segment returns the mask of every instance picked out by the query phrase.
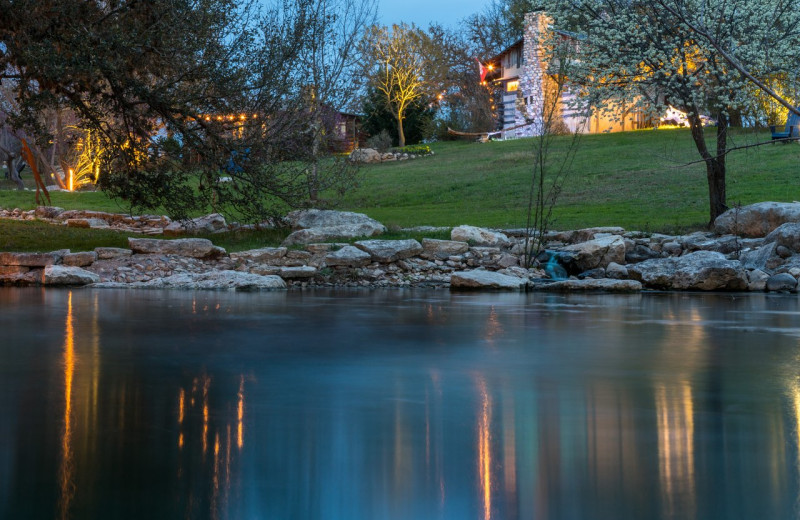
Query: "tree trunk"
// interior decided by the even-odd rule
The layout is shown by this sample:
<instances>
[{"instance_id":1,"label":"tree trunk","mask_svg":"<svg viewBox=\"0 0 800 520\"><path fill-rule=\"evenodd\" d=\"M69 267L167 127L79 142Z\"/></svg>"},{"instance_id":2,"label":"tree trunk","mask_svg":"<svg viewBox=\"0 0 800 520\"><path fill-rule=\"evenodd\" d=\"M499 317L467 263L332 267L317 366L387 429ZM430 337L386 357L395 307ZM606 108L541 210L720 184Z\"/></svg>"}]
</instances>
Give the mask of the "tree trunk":
<instances>
[{"instance_id":1,"label":"tree trunk","mask_svg":"<svg viewBox=\"0 0 800 520\"><path fill-rule=\"evenodd\" d=\"M727 139L728 120L724 114L720 114L718 118L716 156L712 156L706 144L703 125L696 107L689 107L689 118L692 137L698 151L705 162L709 194L709 205L710 215L709 228L713 225L716 218L727 210L726 201L726 165L725 158Z\"/></svg>"},{"instance_id":2,"label":"tree trunk","mask_svg":"<svg viewBox=\"0 0 800 520\"><path fill-rule=\"evenodd\" d=\"M15 157L10 157L7 161L7 174L8 178L17 184L17 190L21 191L25 189L24 184L19 174L21 170L20 166L24 164L21 157L13 158Z\"/></svg>"},{"instance_id":3,"label":"tree trunk","mask_svg":"<svg viewBox=\"0 0 800 520\"><path fill-rule=\"evenodd\" d=\"M405 146L405 138L403 126L403 120L402 116L397 118L398 122L398 144L401 148Z\"/></svg>"}]
</instances>

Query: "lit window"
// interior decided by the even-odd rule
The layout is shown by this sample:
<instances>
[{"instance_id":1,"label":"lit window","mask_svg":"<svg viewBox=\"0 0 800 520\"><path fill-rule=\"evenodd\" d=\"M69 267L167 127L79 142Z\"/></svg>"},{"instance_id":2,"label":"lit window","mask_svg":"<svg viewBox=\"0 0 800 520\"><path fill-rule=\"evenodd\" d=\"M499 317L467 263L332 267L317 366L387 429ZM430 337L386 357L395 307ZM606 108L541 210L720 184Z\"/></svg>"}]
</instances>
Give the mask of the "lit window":
<instances>
[{"instance_id":1,"label":"lit window","mask_svg":"<svg viewBox=\"0 0 800 520\"><path fill-rule=\"evenodd\" d=\"M517 80L513 81L509 81L506 85L506 91L509 92L514 92L518 90L519 88L519 82L520 81Z\"/></svg>"}]
</instances>

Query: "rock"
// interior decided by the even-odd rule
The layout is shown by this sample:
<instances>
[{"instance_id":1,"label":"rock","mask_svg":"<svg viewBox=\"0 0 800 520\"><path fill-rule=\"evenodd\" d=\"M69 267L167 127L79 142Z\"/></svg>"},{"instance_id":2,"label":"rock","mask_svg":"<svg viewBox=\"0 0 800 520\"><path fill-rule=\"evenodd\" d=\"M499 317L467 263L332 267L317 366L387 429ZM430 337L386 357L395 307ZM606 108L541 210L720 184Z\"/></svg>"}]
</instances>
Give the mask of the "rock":
<instances>
[{"instance_id":1,"label":"rock","mask_svg":"<svg viewBox=\"0 0 800 520\"><path fill-rule=\"evenodd\" d=\"M225 254L225 250L214 245L209 239L194 238L170 240L135 238L129 238L129 246L134 253L141 254L170 254L193 258L213 258L221 256Z\"/></svg>"},{"instance_id":2,"label":"rock","mask_svg":"<svg viewBox=\"0 0 800 520\"><path fill-rule=\"evenodd\" d=\"M602 279L606 277L606 272L604 268L597 268L582 272L578 276L578 280L591 279Z\"/></svg>"},{"instance_id":3,"label":"rock","mask_svg":"<svg viewBox=\"0 0 800 520\"><path fill-rule=\"evenodd\" d=\"M548 232L545 237L551 241L556 241L568 244L575 244L588 241L593 240L602 236L623 235L626 231L620 227L595 227L576 230L572 230L563 232Z\"/></svg>"},{"instance_id":4,"label":"rock","mask_svg":"<svg viewBox=\"0 0 800 520\"><path fill-rule=\"evenodd\" d=\"M351 152L349 156L349 160L353 162L366 163L366 164L377 163L381 162L381 154L377 150L370 148L359 148Z\"/></svg>"},{"instance_id":5,"label":"rock","mask_svg":"<svg viewBox=\"0 0 800 520\"><path fill-rule=\"evenodd\" d=\"M299 266L295 267L281 267L279 271L279 276L284 279L313 278L317 273L317 269L313 267L307 266Z\"/></svg>"},{"instance_id":6,"label":"rock","mask_svg":"<svg viewBox=\"0 0 800 520\"><path fill-rule=\"evenodd\" d=\"M88 228L99 229L110 228L109 224L106 220L98 218L77 218L75 219L67 219L66 223L68 227L77 228Z\"/></svg>"},{"instance_id":7,"label":"rock","mask_svg":"<svg viewBox=\"0 0 800 520\"><path fill-rule=\"evenodd\" d=\"M97 253L92 251L91 252L66 253L62 259L62 264L68 266L83 267L91 265L96 261L98 256Z\"/></svg>"},{"instance_id":8,"label":"rock","mask_svg":"<svg viewBox=\"0 0 800 520\"><path fill-rule=\"evenodd\" d=\"M714 223L715 232L719 234L732 234L747 237L764 237L783 224L790 222L800 222L800 203L762 202L740 208L734 208L717 217Z\"/></svg>"},{"instance_id":9,"label":"rock","mask_svg":"<svg viewBox=\"0 0 800 520\"><path fill-rule=\"evenodd\" d=\"M175 221L166 226L163 231L165 235L175 236L190 233L215 233L227 231L228 227L226 220L221 214L215 213L188 220L180 221Z\"/></svg>"},{"instance_id":10,"label":"rock","mask_svg":"<svg viewBox=\"0 0 800 520\"><path fill-rule=\"evenodd\" d=\"M748 281L746 272L739 261L726 259L724 255L718 252L698 251L676 258L653 259L627 267L631 278L642 282L645 286L658 289L693 290L743 290L747 288Z\"/></svg>"},{"instance_id":11,"label":"rock","mask_svg":"<svg viewBox=\"0 0 800 520\"><path fill-rule=\"evenodd\" d=\"M756 269L747 272L748 283L747 288L750 291L764 291L766 288L767 281L771 276L763 271Z\"/></svg>"},{"instance_id":12,"label":"rock","mask_svg":"<svg viewBox=\"0 0 800 520\"><path fill-rule=\"evenodd\" d=\"M99 282L101 278L94 273L90 272L79 267L58 265L50 265L45 267L42 280L44 285L55 286L73 286L86 285Z\"/></svg>"},{"instance_id":13,"label":"rock","mask_svg":"<svg viewBox=\"0 0 800 520\"><path fill-rule=\"evenodd\" d=\"M714 251L727 254L742 250L742 245L738 236L730 235L719 237L713 235L709 233L697 232L680 238L682 247L685 252L691 252L701 250Z\"/></svg>"},{"instance_id":14,"label":"rock","mask_svg":"<svg viewBox=\"0 0 800 520\"><path fill-rule=\"evenodd\" d=\"M506 253L502 253L499 258L495 263L496 266L502 268L509 268L521 265L518 257L514 255Z\"/></svg>"},{"instance_id":15,"label":"rock","mask_svg":"<svg viewBox=\"0 0 800 520\"><path fill-rule=\"evenodd\" d=\"M358 213L329 210L309 209L305 210L297 210L290 213L284 218L286 222L293 230L342 226L371 226L376 232L369 235L378 234L386 231L385 227L380 223L364 214Z\"/></svg>"},{"instance_id":16,"label":"rock","mask_svg":"<svg viewBox=\"0 0 800 520\"><path fill-rule=\"evenodd\" d=\"M627 279L629 275L627 267L622 265L612 262L606 267L606 277L612 279Z\"/></svg>"},{"instance_id":17,"label":"rock","mask_svg":"<svg viewBox=\"0 0 800 520\"><path fill-rule=\"evenodd\" d=\"M26 253L0 252L0 265L11 266L43 267L60 263L65 252L35 253Z\"/></svg>"},{"instance_id":18,"label":"rock","mask_svg":"<svg viewBox=\"0 0 800 520\"><path fill-rule=\"evenodd\" d=\"M506 235L502 233L467 225L463 225L455 228L451 231L451 241L467 242L472 245L496 247L506 247L512 244Z\"/></svg>"},{"instance_id":19,"label":"rock","mask_svg":"<svg viewBox=\"0 0 800 520\"><path fill-rule=\"evenodd\" d=\"M777 246L774 242L772 243L766 244L759 248L753 250L745 251L740 254L740 261L745 268L750 269L758 269L764 271L771 270L767 266L770 261L776 257L776 250Z\"/></svg>"},{"instance_id":20,"label":"rock","mask_svg":"<svg viewBox=\"0 0 800 520\"><path fill-rule=\"evenodd\" d=\"M609 263L614 262L620 264L625 263L625 244L623 238L618 235L612 235L565 247L563 251L569 253L574 253L574 265L581 272L600 267L606 267Z\"/></svg>"},{"instance_id":21,"label":"rock","mask_svg":"<svg viewBox=\"0 0 800 520\"><path fill-rule=\"evenodd\" d=\"M781 258L786 259L792 256L793 252L788 248L784 246L780 245L775 248L775 253Z\"/></svg>"},{"instance_id":22,"label":"rock","mask_svg":"<svg viewBox=\"0 0 800 520\"><path fill-rule=\"evenodd\" d=\"M59 207L40 206L35 209L35 213L36 217L40 218L53 219L57 218L60 214L64 212L64 209Z\"/></svg>"},{"instance_id":23,"label":"rock","mask_svg":"<svg viewBox=\"0 0 800 520\"><path fill-rule=\"evenodd\" d=\"M412 239L407 240L369 240L356 242L354 245L358 248L370 254L373 260L383 263L387 263L415 256L421 253L423 249L420 243Z\"/></svg>"},{"instance_id":24,"label":"rock","mask_svg":"<svg viewBox=\"0 0 800 520\"><path fill-rule=\"evenodd\" d=\"M794 252L800 252L800 223L791 222L791 223L782 224L767 235L763 241L767 244L774 243L780 246L782 246Z\"/></svg>"},{"instance_id":25,"label":"rock","mask_svg":"<svg viewBox=\"0 0 800 520\"><path fill-rule=\"evenodd\" d=\"M626 247L625 260L628 263L636 263L655 258L660 258L662 255L648 247L643 245L636 245L629 251Z\"/></svg>"},{"instance_id":26,"label":"rock","mask_svg":"<svg viewBox=\"0 0 800 520\"><path fill-rule=\"evenodd\" d=\"M278 276L283 268L284 267L278 266L274 266L258 264L251 267L248 272L264 276L274 275Z\"/></svg>"},{"instance_id":27,"label":"rock","mask_svg":"<svg viewBox=\"0 0 800 520\"><path fill-rule=\"evenodd\" d=\"M680 256L683 251L679 242L673 241L669 241L661 244L661 251L671 256Z\"/></svg>"},{"instance_id":28,"label":"rock","mask_svg":"<svg viewBox=\"0 0 800 520\"><path fill-rule=\"evenodd\" d=\"M567 280L548 283L535 284L536 290L550 292L614 292L619 293L640 292L643 288L641 282L631 280L589 279L580 280Z\"/></svg>"},{"instance_id":29,"label":"rock","mask_svg":"<svg viewBox=\"0 0 800 520\"><path fill-rule=\"evenodd\" d=\"M782 273L770 276L766 282L766 289L769 291L794 291L796 288L798 283L794 276L788 273Z\"/></svg>"},{"instance_id":30,"label":"rock","mask_svg":"<svg viewBox=\"0 0 800 520\"><path fill-rule=\"evenodd\" d=\"M368 265L371 261L371 255L355 247L348 245L336 251L328 253L325 257L325 263L329 266L362 267Z\"/></svg>"},{"instance_id":31,"label":"rock","mask_svg":"<svg viewBox=\"0 0 800 520\"><path fill-rule=\"evenodd\" d=\"M344 225L304 229L293 232L282 242L282 246L287 246L329 241L344 238L368 237L377 235L384 232L369 224L363 224L359 225Z\"/></svg>"},{"instance_id":32,"label":"rock","mask_svg":"<svg viewBox=\"0 0 800 520\"><path fill-rule=\"evenodd\" d=\"M487 289L510 290L521 290L526 284L526 280L521 278L483 270L474 270L452 273L450 280L450 287L453 289Z\"/></svg>"},{"instance_id":33,"label":"rock","mask_svg":"<svg viewBox=\"0 0 800 520\"><path fill-rule=\"evenodd\" d=\"M463 241L441 240L424 238L422 242L423 251L421 256L428 258L444 260L451 256L460 255L469 251L469 244Z\"/></svg>"},{"instance_id":34,"label":"rock","mask_svg":"<svg viewBox=\"0 0 800 520\"><path fill-rule=\"evenodd\" d=\"M108 260L129 257L132 255L133 251L129 249L108 247L96 247L95 251L99 260Z\"/></svg>"},{"instance_id":35,"label":"rock","mask_svg":"<svg viewBox=\"0 0 800 520\"><path fill-rule=\"evenodd\" d=\"M246 291L279 290L286 289L286 284L280 276L264 276L250 273L235 271L211 271L203 273L182 273L163 278L157 278L147 282L130 285L134 287L161 288L169 288L199 290L227 290Z\"/></svg>"},{"instance_id":36,"label":"rock","mask_svg":"<svg viewBox=\"0 0 800 520\"><path fill-rule=\"evenodd\" d=\"M234 260L243 260L266 264L273 264L279 261L286 256L288 249L284 247L272 248L274 247L266 247L268 248L263 248L231 253L230 258Z\"/></svg>"}]
</instances>

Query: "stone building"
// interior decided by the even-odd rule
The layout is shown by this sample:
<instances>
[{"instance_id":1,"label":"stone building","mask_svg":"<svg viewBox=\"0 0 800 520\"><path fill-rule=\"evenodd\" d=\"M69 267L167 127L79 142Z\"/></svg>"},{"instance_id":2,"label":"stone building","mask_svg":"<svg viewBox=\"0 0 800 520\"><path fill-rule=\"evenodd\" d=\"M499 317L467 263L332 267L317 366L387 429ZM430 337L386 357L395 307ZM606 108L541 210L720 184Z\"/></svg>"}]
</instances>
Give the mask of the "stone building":
<instances>
[{"instance_id":1,"label":"stone building","mask_svg":"<svg viewBox=\"0 0 800 520\"><path fill-rule=\"evenodd\" d=\"M485 80L496 88L495 104L497 112L497 130L502 132L502 138L526 137L541 135L544 125L543 114L550 111L552 101L547 94L557 96L552 126L554 132L565 132L598 133L631 130L650 126L648 119L641 111L628 107L621 107L614 113L602 113L587 107L576 107L577 89L566 82L558 95L558 84L549 73L541 43L550 30L549 19L543 11L526 13L524 36L486 63L488 71ZM577 35L558 31L557 37L574 41L576 45L581 44Z\"/></svg>"}]
</instances>

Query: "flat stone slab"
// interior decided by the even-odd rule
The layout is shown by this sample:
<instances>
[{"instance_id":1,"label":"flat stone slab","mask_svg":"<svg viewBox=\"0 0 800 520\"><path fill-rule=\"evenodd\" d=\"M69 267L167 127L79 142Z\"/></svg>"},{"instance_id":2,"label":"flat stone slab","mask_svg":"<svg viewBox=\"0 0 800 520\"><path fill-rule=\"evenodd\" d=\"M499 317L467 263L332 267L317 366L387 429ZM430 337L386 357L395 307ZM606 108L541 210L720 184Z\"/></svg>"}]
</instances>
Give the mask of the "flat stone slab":
<instances>
[{"instance_id":1,"label":"flat stone slab","mask_svg":"<svg viewBox=\"0 0 800 520\"><path fill-rule=\"evenodd\" d=\"M43 267L56 264L60 262L63 256L64 252L36 253L26 253L0 252L0 265L12 266Z\"/></svg>"},{"instance_id":2,"label":"flat stone slab","mask_svg":"<svg viewBox=\"0 0 800 520\"><path fill-rule=\"evenodd\" d=\"M185 273L138 283L125 284L126 287L135 288L143 288L199 290L260 291L285 290L287 286L283 279L278 276L264 276L256 274L234 271L215 271L206 273ZM119 287L119 284L99 284L95 287Z\"/></svg>"},{"instance_id":3,"label":"flat stone slab","mask_svg":"<svg viewBox=\"0 0 800 520\"><path fill-rule=\"evenodd\" d=\"M109 260L113 259L130 257L133 253L131 249L108 247L98 247L94 249L97 254L97 259L102 260Z\"/></svg>"},{"instance_id":4,"label":"flat stone slab","mask_svg":"<svg viewBox=\"0 0 800 520\"><path fill-rule=\"evenodd\" d=\"M51 265L44 268L42 281L44 285L51 286L81 286L99 282L100 278L97 274L90 272L79 267L58 265Z\"/></svg>"},{"instance_id":5,"label":"flat stone slab","mask_svg":"<svg viewBox=\"0 0 800 520\"><path fill-rule=\"evenodd\" d=\"M353 246L348 245L336 251L328 253L325 257L325 263L329 266L358 267L362 267L369 264L372 258L370 254L359 249Z\"/></svg>"},{"instance_id":6,"label":"flat stone slab","mask_svg":"<svg viewBox=\"0 0 800 520\"><path fill-rule=\"evenodd\" d=\"M209 239L193 238L170 240L151 239L139 238L128 238L129 246L134 253L141 254L169 254L194 258L208 258L217 257L225 254L225 250L214 245Z\"/></svg>"},{"instance_id":7,"label":"flat stone slab","mask_svg":"<svg viewBox=\"0 0 800 520\"><path fill-rule=\"evenodd\" d=\"M410 239L408 240L369 240L356 242L354 245L358 248L370 254L373 260L383 263L393 262L420 254L424 250L418 240Z\"/></svg>"},{"instance_id":8,"label":"flat stone slab","mask_svg":"<svg viewBox=\"0 0 800 520\"><path fill-rule=\"evenodd\" d=\"M280 267L278 275L284 279L302 279L314 277L318 272L315 267L307 266L298 266L296 267Z\"/></svg>"},{"instance_id":9,"label":"flat stone slab","mask_svg":"<svg viewBox=\"0 0 800 520\"><path fill-rule=\"evenodd\" d=\"M463 241L443 240L425 238L422 242L423 251L423 255L432 258L436 258L442 260L446 259L451 256L465 254L469 249L469 244Z\"/></svg>"},{"instance_id":10,"label":"flat stone slab","mask_svg":"<svg viewBox=\"0 0 800 520\"><path fill-rule=\"evenodd\" d=\"M240 259L250 261L257 263L270 264L278 261L286 256L288 249L284 247L279 247L277 248L271 247L263 248L231 253L230 255L231 259L236 260Z\"/></svg>"},{"instance_id":11,"label":"flat stone slab","mask_svg":"<svg viewBox=\"0 0 800 520\"><path fill-rule=\"evenodd\" d=\"M450 284L451 289L481 289L504 290L520 290L526 286L527 280L522 278L501 274L496 272L481 270L473 270L454 273L451 275Z\"/></svg>"},{"instance_id":12,"label":"flat stone slab","mask_svg":"<svg viewBox=\"0 0 800 520\"><path fill-rule=\"evenodd\" d=\"M629 280L595 279L585 279L583 280L567 280L550 283L536 284L535 289L539 291L552 292L609 292L622 293L639 292L644 288L639 281Z\"/></svg>"},{"instance_id":13,"label":"flat stone slab","mask_svg":"<svg viewBox=\"0 0 800 520\"><path fill-rule=\"evenodd\" d=\"M473 245L481 246L502 247L508 246L512 243L505 234L487 229L473 226L463 225L455 228L451 231L451 240L454 241L466 242Z\"/></svg>"},{"instance_id":14,"label":"flat stone slab","mask_svg":"<svg viewBox=\"0 0 800 520\"><path fill-rule=\"evenodd\" d=\"M97 260L98 256L96 252L92 251L88 252L66 253L62 259L62 264L66 266L84 267L93 264Z\"/></svg>"}]
</instances>

